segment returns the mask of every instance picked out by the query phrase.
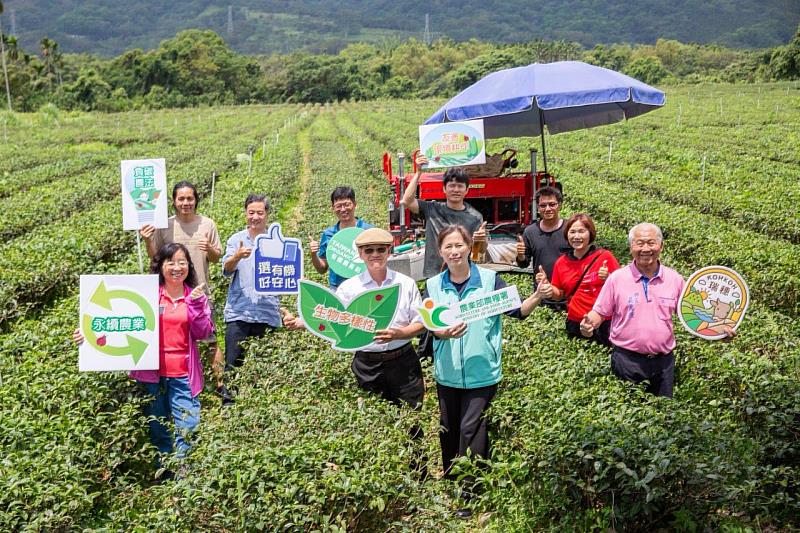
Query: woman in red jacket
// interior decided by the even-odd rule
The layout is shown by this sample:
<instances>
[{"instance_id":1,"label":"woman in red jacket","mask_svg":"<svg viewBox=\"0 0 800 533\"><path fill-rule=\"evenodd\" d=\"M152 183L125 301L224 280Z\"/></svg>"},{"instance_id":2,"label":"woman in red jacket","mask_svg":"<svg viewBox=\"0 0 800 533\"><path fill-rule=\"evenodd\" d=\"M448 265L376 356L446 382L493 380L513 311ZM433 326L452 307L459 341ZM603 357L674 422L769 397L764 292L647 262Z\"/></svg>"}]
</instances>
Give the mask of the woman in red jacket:
<instances>
[{"instance_id":1,"label":"woman in red jacket","mask_svg":"<svg viewBox=\"0 0 800 533\"><path fill-rule=\"evenodd\" d=\"M610 251L597 247L593 244L596 236L595 227L590 215L579 213L570 217L564 225L564 234L568 243L572 247L571 251L559 257L554 265L552 279L549 283L543 271L537 272L537 283L545 283L542 292L546 298L556 300L567 300L567 312L566 329L569 336L585 339L580 332L580 323L583 318L592 308L605 281L611 272L619 268L619 263ZM610 345L608 338L610 324L609 320L605 320L600 327L596 328L591 339L605 345Z\"/></svg>"}]
</instances>

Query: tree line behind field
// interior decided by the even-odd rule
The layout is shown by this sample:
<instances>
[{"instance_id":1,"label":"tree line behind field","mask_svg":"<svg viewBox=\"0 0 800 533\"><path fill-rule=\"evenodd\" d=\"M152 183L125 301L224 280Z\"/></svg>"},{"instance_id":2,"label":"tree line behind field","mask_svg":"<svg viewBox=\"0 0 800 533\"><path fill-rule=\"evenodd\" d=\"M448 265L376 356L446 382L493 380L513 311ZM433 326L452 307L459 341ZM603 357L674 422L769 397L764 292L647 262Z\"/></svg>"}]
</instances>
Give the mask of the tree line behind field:
<instances>
[{"instance_id":1,"label":"tree line behind field","mask_svg":"<svg viewBox=\"0 0 800 533\"><path fill-rule=\"evenodd\" d=\"M189 28L209 29L223 35L234 50L248 54L285 53L295 51L337 53L353 42L380 42L406 39L413 36L423 40L426 14L430 16L428 34L434 40L445 36L461 42L472 39L509 44L536 39L576 41L586 46L619 42L652 44L655 36L687 42L715 43L734 48L762 48L776 46L789 40L800 19L800 4L794 0L688 0L666 3L661 0L606 0L602 2L582 0L463 0L457 3L410 0L239 0L235 2L208 0L136 0L6 0L7 7L14 10L14 33L26 49L35 47L44 34L57 41L65 51L111 57L133 48L154 49L163 40ZM2 24L9 30L12 15L8 12Z\"/></svg>"},{"instance_id":2,"label":"tree line behind field","mask_svg":"<svg viewBox=\"0 0 800 533\"><path fill-rule=\"evenodd\" d=\"M324 102L384 98L448 97L495 70L539 62L578 60L621 71L650 84L717 82L747 82L800 79L800 28L788 45L754 51L728 49L713 45L686 44L660 38L654 45L602 44L589 49L570 41L537 41L507 45L476 41L439 40L427 45L414 39L392 46L382 47L364 43L351 44L335 55L298 52L285 55L249 56L234 52L220 36L209 30L185 30L150 52L135 48L109 60L84 54L63 54L54 39L41 39L39 53L23 50L13 36L3 36L11 101L14 111L34 111L49 103L64 109L123 111L132 109L291 102Z\"/></svg>"}]
</instances>

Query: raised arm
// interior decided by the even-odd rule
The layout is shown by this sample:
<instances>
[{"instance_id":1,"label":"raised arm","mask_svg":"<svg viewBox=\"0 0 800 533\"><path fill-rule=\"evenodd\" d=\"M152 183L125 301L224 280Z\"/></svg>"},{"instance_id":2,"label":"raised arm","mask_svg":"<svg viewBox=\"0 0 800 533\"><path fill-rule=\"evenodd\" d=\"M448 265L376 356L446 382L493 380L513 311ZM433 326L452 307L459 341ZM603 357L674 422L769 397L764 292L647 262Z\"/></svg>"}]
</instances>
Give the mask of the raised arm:
<instances>
[{"instance_id":1,"label":"raised arm","mask_svg":"<svg viewBox=\"0 0 800 533\"><path fill-rule=\"evenodd\" d=\"M416 159L417 170L411 180L407 185L400 203L414 214L419 214L419 204L416 195L416 191L422 170L422 166L428 164L428 157L419 152Z\"/></svg>"}]
</instances>

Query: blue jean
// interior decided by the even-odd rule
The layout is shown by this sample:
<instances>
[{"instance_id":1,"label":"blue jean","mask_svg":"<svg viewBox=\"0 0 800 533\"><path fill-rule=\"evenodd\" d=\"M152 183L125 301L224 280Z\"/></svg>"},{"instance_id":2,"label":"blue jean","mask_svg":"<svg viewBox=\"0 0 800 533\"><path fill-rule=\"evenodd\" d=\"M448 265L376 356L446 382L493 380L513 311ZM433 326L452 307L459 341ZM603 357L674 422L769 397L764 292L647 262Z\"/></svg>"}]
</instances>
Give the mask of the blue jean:
<instances>
[{"instance_id":1,"label":"blue jean","mask_svg":"<svg viewBox=\"0 0 800 533\"><path fill-rule=\"evenodd\" d=\"M173 449L173 439L163 422L171 419L175 426L174 447L179 458L186 457L191 445L188 439L197 427L200 421L200 405L199 398L192 396L188 377L176 378L161 377L159 383L141 383L152 400L144 409L145 415L151 417L149 421L150 437L152 444L162 453L171 453Z\"/></svg>"}]
</instances>

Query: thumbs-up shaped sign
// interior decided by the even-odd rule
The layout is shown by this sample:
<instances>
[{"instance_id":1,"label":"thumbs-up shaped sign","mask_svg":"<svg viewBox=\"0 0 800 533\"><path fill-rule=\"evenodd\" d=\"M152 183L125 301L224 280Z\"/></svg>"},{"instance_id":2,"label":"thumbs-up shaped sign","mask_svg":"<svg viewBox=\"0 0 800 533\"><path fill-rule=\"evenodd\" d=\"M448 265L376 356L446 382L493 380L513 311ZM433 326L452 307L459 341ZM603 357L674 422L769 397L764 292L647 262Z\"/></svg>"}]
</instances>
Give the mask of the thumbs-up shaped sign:
<instances>
[{"instance_id":1,"label":"thumbs-up shaped sign","mask_svg":"<svg viewBox=\"0 0 800 533\"><path fill-rule=\"evenodd\" d=\"M604 260L599 270L598 271L598 275L599 279L604 280L606 280L609 274L609 270L607 266L607 260Z\"/></svg>"},{"instance_id":2,"label":"thumbs-up shaped sign","mask_svg":"<svg viewBox=\"0 0 800 533\"><path fill-rule=\"evenodd\" d=\"M284 237L279 223L273 223L267 229L266 233L258 235L256 239L255 267L256 285L256 292L270 294L296 294L303 271L302 250L299 239Z\"/></svg>"},{"instance_id":3,"label":"thumbs-up shaped sign","mask_svg":"<svg viewBox=\"0 0 800 533\"><path fill-rule=\"evenodd\" d=\"M268 227L266 234L258 237L258 249L261 257L268 258L284 258L286 240L283 237L280 224L274 223ZM298 249L294 246L294 252ZM294 257L288 259L290 262Z\"/></svg>"}]
</instances>

